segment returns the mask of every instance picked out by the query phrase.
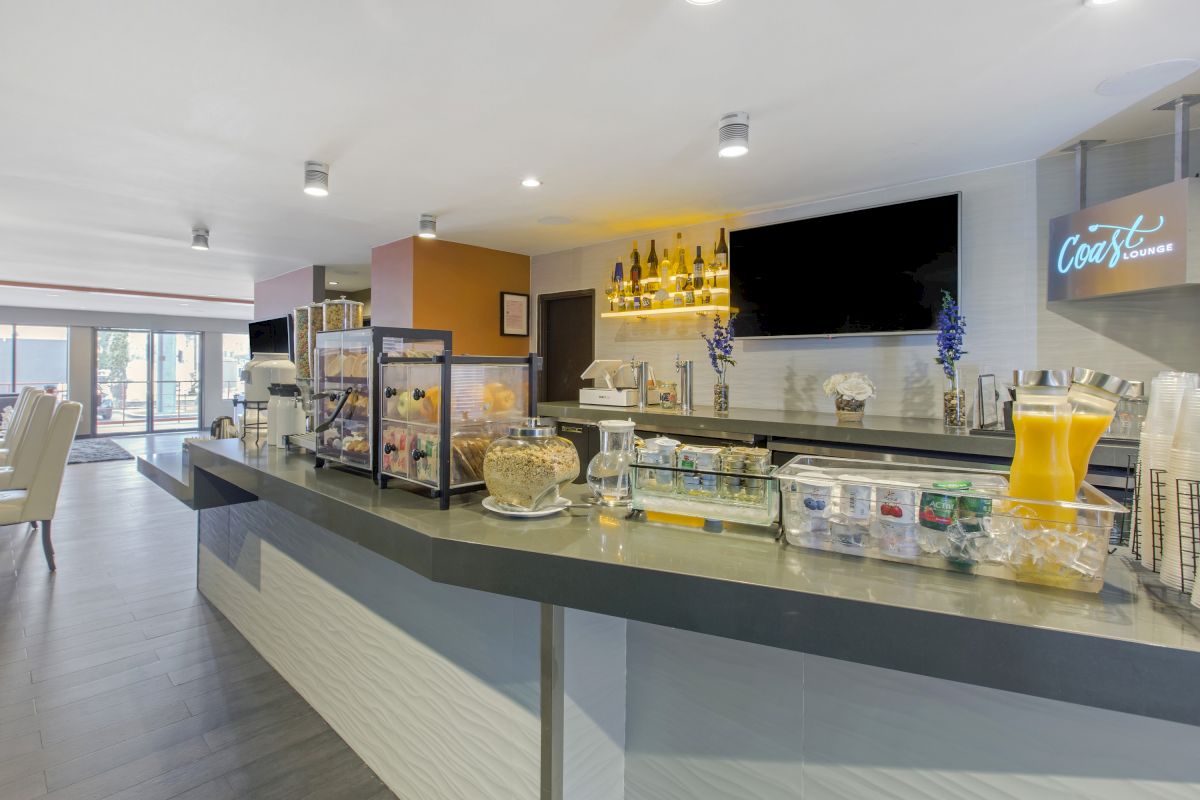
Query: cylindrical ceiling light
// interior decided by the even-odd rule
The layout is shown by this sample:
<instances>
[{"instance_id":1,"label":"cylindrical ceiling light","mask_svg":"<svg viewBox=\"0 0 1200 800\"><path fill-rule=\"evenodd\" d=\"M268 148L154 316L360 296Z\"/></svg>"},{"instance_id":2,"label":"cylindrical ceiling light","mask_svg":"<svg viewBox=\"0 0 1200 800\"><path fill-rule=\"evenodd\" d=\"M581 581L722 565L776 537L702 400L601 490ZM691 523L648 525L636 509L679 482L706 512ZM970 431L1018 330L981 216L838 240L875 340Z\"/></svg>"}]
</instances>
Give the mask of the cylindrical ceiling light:
<instances>
[{"instance_id":1,"label":"cylindrical ceiling light","mask_svg":"<svg viewBox=\"0 0 1200 800\"><path fill-rule=\"evenodd\" d=\"M719 146L718 155L722 158L732 158L742 156L749 152L749 115L745 112L735 112L724 115L721 119L719 129Z\"/></svg>"},{"instance_id":2,"label":"cylindrical ceiling light","mask_svg":"<svg viewBox=\"0 0 1200 800\"><path fill-rule=\"evenodd\" d=\"M207 251L209 248L209 232L208 228L198 227L192 230L192 239L191 248L197 250L202 250Z\"/></svg>"},{"instance_id":3,"label":"cylindrical ceiling light","mask_svg":"<svg viewBox=\"0 0 1200 800\"><path fill-rule=\"evenodd\" d=\"M418 237L426 239L433 239L437 238L436 225L437 217L432 214L421 214L419 222L419 228Z\"/></svg>"},{"instance_id":4,"label":"cylindrical ceiling light","mask_svg":"<svg viewBox=\"0 0 1200 800\"><path fill-rule=\"evenodd\" d=\"M312 196L324 197L328 195L329 164L315 161L306 161L305 165L304 192Z\"/></svg>"}]
</instances>

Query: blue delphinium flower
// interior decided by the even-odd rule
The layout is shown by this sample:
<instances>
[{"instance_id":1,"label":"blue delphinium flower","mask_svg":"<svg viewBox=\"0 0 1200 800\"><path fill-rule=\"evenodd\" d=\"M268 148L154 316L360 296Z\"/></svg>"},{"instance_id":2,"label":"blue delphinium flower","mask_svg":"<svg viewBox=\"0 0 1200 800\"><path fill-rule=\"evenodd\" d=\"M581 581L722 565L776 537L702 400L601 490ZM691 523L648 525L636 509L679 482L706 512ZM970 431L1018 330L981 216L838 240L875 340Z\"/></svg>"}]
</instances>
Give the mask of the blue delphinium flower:
<instances>
[{"instance_id":1,"label":"blue delphinium flower","mask_svg":"<svg viewBox=\"0 0 1200 800\"><path fill-rule=\"evenodd\" d=\"M736 361L732 358L734 335L732 328L732 315L726 324L722 325L720 315L714 315L713 324L713 332L711 337L705 334L700 334L706 343L711 365L719 378L723 380L727 366L736 366Z\"/></svg>"},{"instance_id":2,"label":"blue delphinium flower","mask_svg":"<svg viewBox=\"0 0 1200 800\"><path fill-rule=\"evenodd\" d=\"M966 353L963 349L963 339L966 328L966 321L959 311L959 308L952 295L947 291L943 290L942 306L937 319L938 334L937 339L938 354L934 362L939 364L948 378L954 379L956 364Z\"/></svg>"}]
</instances>

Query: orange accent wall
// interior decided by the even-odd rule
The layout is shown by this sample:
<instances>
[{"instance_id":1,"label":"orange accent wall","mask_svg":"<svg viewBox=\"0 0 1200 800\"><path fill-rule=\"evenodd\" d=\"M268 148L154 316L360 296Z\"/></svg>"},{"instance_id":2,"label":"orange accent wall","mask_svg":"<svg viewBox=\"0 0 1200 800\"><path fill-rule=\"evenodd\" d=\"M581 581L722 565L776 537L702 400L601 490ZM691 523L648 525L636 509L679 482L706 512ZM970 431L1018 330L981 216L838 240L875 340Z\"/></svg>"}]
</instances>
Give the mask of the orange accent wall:
<instances>
[{"instance_id":1,"label":"orange accent wall","mask_svg":"<svg viewBox=\"0 0 1200 800\"><path fill-rule=\"evenodd\" d=\"M492 355L524 355L530 351L530 337L500 336L500 291L530 294L530 256L445 241L414 238L412 265L412 327L452 330L455 354ZM383 299L377 296L373 285L373 323L382 309Z\"/></svg>"}]
</instances>

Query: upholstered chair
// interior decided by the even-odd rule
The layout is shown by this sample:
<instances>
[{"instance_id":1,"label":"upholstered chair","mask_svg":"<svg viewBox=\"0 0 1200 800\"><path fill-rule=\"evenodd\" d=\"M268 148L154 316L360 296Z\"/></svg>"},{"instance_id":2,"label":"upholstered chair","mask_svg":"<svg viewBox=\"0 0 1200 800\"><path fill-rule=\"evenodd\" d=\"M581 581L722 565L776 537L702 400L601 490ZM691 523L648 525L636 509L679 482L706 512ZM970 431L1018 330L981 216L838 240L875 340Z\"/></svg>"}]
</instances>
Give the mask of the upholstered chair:
<instances>
[{"instance_id":1,"label":"upholstered chair","mask_svg":"<svg viewBox=\"0 0 1200 800\"><path fill-rule=\"evenodd\" d=\"M9 427L5 432L4 438L0 442L0 466L8 463L12 452L24 431L31 408L32 400L45 394L42 390L26 386L19 395Z\"/></svg>"},{"instance_id":2,"label":"upholstered chair","mask_svg":"<svg viewBox=\"0 0 1200 800\"><path fill-rule=\"evenodd\" d=\"M10 453L9 462L0 468L0 490L26 488L34 479L42 451L44 447L55 404L55 397L41 393L29 403L30 410L24 423L24 428Z\"/></svg>"},{"instance_id":3,"label":"upholstered chair","mask_svg":"<svg viewBox=\"0 0 1200 800\"><path fill-rule=\"evenodd\" d=\"M40 522L42 543L49 570L55 571L56 567L51 537L51 522L54 516L66 465L82 411L81 403L69 401L59 404L54 411L46 433L42 438L43 443L33 478L27 488L0 491L0 525ZM54 397L50 401L53 406Z\"/></svg>"}]
</instances>

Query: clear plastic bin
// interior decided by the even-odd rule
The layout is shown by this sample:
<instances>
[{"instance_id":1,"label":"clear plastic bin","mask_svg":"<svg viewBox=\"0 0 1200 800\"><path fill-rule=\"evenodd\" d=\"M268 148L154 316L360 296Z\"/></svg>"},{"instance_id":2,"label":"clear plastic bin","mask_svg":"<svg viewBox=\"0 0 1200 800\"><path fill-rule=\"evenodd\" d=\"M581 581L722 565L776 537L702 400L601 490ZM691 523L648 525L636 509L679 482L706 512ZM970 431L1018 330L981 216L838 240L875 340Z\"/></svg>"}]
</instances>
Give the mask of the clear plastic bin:
<instances>
[{"instance_id":1,"label":"clear plastic bin","mask_svg":"<svg viewBox=\"0 0 1200 800\"><path fill-rule=\"evenodd\" d=\"M1078 501L1070 503L1026 500L1009 496L1007 473L998 470L950 468L799 455L776 472L781 494L781 521L788 544L1095 593L1102 587L1113 518L1127 509L1089 484L1083 483ZM1069 510L1072 522L1061 521Z\"/></svg>"}]
</instances>

